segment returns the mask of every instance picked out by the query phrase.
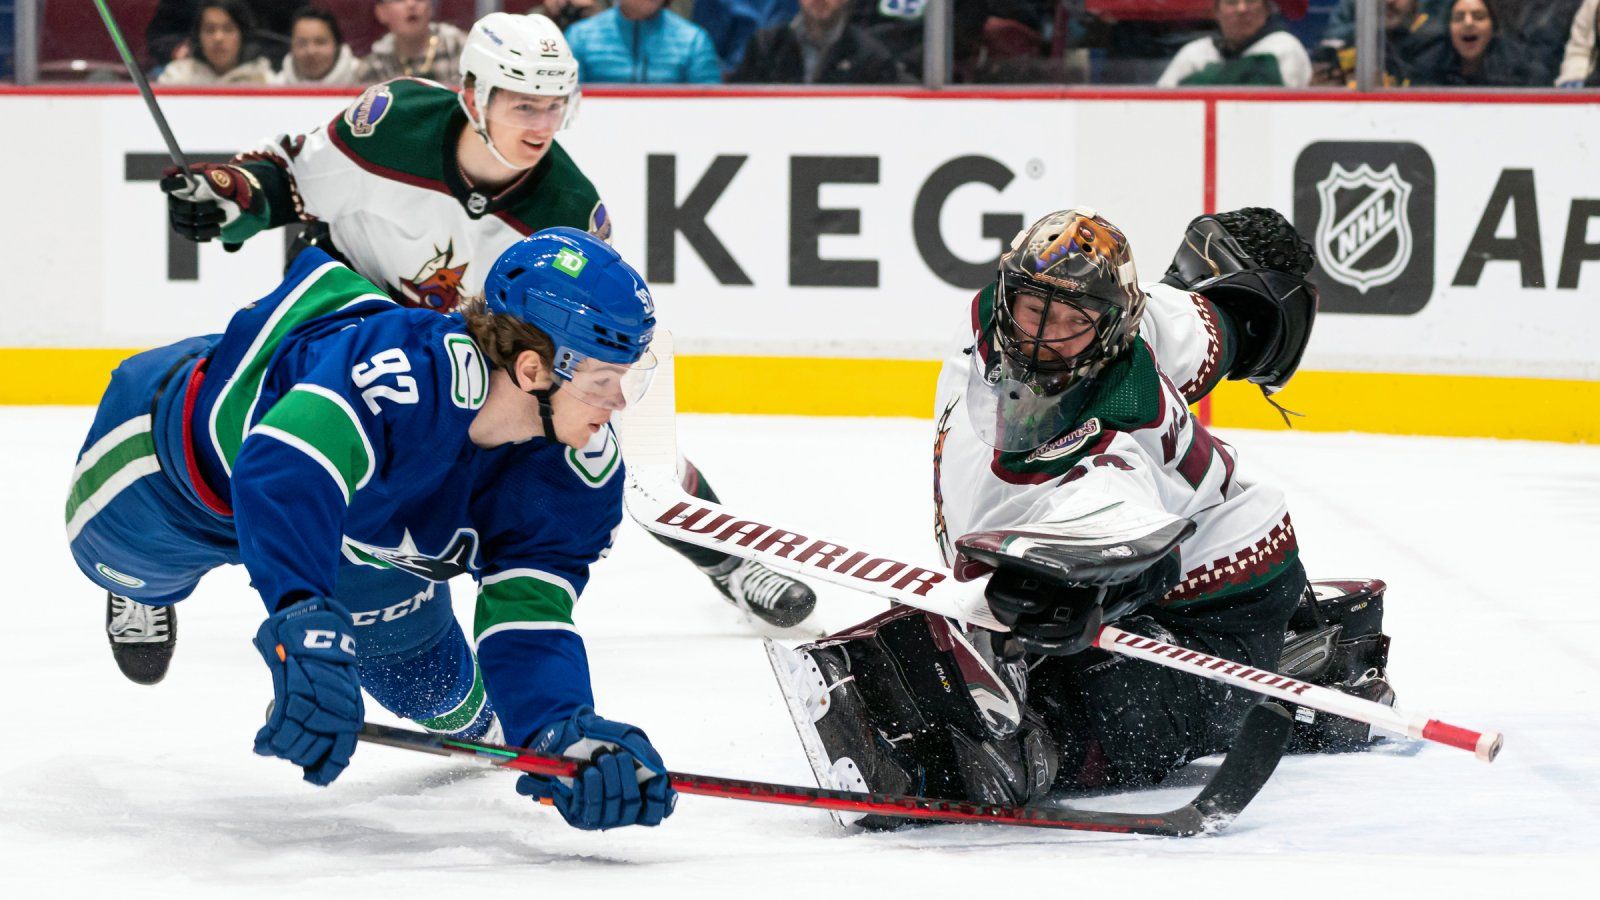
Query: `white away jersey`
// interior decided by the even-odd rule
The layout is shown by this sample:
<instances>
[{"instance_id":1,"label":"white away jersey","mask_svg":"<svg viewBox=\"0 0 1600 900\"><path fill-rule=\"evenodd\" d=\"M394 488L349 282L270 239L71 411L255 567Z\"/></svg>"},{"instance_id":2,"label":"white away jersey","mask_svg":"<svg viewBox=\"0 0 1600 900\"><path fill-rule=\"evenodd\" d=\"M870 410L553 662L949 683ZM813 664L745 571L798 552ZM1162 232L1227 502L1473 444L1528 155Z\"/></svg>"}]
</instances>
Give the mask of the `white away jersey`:
<instances>
[{"instance_id":1,"label":"white away jersey","mask_svg":"<svg viewBox=\"0 0 1600 900\"><path fill-rule=\"evenodd\" d=\"M1149 298L1139 337L1121 359L1107 368L1077 425L1029 453L1002 453L984 444L969 421L965 400L975 329L990 321L995 292L992 285L974 298L972 325L945 359L938 383L934 456L935 533L947 563L954 562L954 540L965 534L1060 520L1085 509L1120 504L1192 518L1198 530L1180 545L1183 579L1160 603L1170 607L1223 599L1272 579L1296 558L1297 547L1283 496L1276 488L1252 481L1241 468L1236 451L1210 433L1187 408L1221 378L1225 350L1214 306L1196 295L1158 284L1144 286Z\"/></svg>"}]
</instances>

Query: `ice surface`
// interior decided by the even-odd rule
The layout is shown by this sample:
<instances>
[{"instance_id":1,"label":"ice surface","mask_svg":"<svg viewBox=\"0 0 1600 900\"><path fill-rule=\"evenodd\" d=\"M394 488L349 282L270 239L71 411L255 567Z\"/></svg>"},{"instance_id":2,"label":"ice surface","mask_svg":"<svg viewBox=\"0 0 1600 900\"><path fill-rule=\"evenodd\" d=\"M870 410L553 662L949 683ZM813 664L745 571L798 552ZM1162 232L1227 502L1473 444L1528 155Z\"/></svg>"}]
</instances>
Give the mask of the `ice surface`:
<instances>
[{"instance_id":1,"label":"ice surface","mask_svg":"<svg viewBox=\"0 0 1600 900\"><path fill-rule=\"evenodd\" d=\"M1286 488L1308 569L1314 577L1373 576L1388 581L1387 630L1395 637L1391 671L1403 705L1465 726L1503 729L1507 748L1493 766L1448 748L1399 742L1361 756L1292 758L1224 835L1185 840L1127 838L976 826L946 826L893 835L842 835L824 813L688 797L663 828L582 834L512 791L513 775L366 745L340 780L324 790L302 783L292 766L249 753L271 686L249 640L263 612L240 569L214 573L181 608L180 646L168 680L152 689L129 684L114 669L102 631L103 597L77 573L64 546L61 512L68 476L91 413L85 409L2 409L1 534L10 579L0 666L5 725L0 742L0 888L6 897L59 896L470 896L1029 897L1546 897L1591 884L1600 849L1600 599L1591 567L1600 551L1600 447L1486 441L1253 432L1226 433L1255 473ZM812 783L754 632L701 576L630 524L578 605L602 713L646 727L669 764L680 771ZM932 560L930 422L686 416L681 444L725 497L860 536L899 553ZM881 608L874 599L823 585L817 627L843 627ZM1193 792L1200 773L1180 773L1178 787L1103 801L1123 810L1179 804ZM471 592L457 585L457 613L470 617ZM374 720L394 721L370 703Z\"/></svg>"}]
</instances>

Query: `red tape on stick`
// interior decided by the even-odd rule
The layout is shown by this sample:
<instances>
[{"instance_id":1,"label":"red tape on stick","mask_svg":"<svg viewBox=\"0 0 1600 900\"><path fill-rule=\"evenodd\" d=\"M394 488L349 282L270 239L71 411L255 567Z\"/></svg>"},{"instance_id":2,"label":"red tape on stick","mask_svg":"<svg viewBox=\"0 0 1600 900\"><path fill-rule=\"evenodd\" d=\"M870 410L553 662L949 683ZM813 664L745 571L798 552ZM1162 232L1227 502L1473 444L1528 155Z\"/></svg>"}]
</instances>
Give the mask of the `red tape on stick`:
<instances>
[{"instance_id":1,"label":"red tape on stick","mask_svg":"<svg viewBox=\"0 0 1600 900\"><path fill-rule=\"evenodd\" d=\"M1502 741L1498 734L1484 734L1435 720L1428 720L1423 727L1422 736L1427 739L1469 751L1487 761L1492 761L1499 751Z\"/></svg>"}]
</instances>

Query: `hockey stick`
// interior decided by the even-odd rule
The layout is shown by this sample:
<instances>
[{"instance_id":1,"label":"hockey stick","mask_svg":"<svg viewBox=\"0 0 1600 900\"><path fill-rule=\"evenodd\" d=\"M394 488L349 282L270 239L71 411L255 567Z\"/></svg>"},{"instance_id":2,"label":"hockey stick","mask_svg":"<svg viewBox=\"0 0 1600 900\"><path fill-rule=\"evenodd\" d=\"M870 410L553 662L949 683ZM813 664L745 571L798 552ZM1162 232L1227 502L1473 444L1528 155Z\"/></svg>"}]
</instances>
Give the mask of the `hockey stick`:
<instances>
[{"instance_id":1,"label":"hockey stick","mask_svg":"<svg viewBox=\"0 0 1600 900\"><path fill-rule=\"evenodd\" d=\"M814 579L833 583L995 630L1006 630L989 612L981 583L955 581L941 564L916 564L854 548L815 529L777 528L728 510L724 505L688 496L679 483L675 414L675 369L670 332L658 328L650 347L659 362L645 399L627 409L617 418L627 470L627 509L646 529L684 542L716 549Z\"/></svg>"},{"instance_id":2,"label":"hockey stick","mask_svg":"<svg viewBox=\"0 0 1600 900\"><path fill-rule=\"evenodd\" d=\"M913 565L840 541L815 537L819 532L772 524L772 520L739 513L722 504L700 500L683 492L676 475L675 384L670 335L659 329L651 347L660 361L650 391L640 403L624 411L619 421L627 473L626 505L631 516L657 534L763 562L773 568L859 590L900 603L996 631L1008 630L992 616L983 595L984 580L957 582L942 565ZM1499 732L1470 730L1326 688L1107 627L1096 636L1096 646L1331 714L1346 717L1388 731L1471 751L1480 760L1492 762L1504 744Z\"/></svg>"},{"instance_id":3,"label":"hockey stick","mask_svg":"<svg viewBox=\"0 0 1600 900\"><path fill-rule=\"evenodd\" d=\"M1497 731L1478 732L1419 715L1410 715L1398 709L1321 686L1309 684L1284 676L1121 630L1113 626L1103 626L1095 641L1097 647L1198 675L1320 711L1360 721L1388 732L1436 742L1472 752L1480 761L1493 762L1503 745L1503 736Z\"/></svg>"},{"instance_id":4,"label":"hockey stick","mask_svg":"<svg viewBox=\"0 0 1600 900\"><path fill-rule=\"evenodd\" d=\"M1182 837L1215 832L1227 826L1253 799L1272 774L1286 746L1292 724L1289 714L1275 704L1261 703L1248 713L1233 746L1207 785L1193 801L1169 812L1147 814L1045 807L1014 807L891 794L869 794L669 772L670 785L679 793L851 813L950 823L981 823L1097 832ZM442 756L459 756L485 764L549 777L572 777L587 761L367 722L359 734L361 741Z\"/></svg>"},{"instance_id":5,"label":"hockey stick","mask_svg":"<svg viewBox=\"0 0 1600 900\"><path fill-rule=\"evenodd\" d=\"M191 172L187 159L174 136L146 78L136 61L124 38L121 30L105 0L93 0L127 70L134 81L166 145L171 159L190 184L199 184L198 177ZM226 252L236 252L242 245L238 243L222 242Z\"/></svg>"}]
</instances>

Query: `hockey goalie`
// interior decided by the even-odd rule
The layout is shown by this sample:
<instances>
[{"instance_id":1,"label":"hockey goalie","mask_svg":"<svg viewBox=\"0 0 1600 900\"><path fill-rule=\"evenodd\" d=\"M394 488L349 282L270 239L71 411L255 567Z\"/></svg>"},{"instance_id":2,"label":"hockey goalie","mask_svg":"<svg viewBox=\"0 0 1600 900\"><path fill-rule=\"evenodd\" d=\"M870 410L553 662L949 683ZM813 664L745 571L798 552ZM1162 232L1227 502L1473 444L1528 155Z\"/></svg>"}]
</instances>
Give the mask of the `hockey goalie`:
<instances>
[{"instance_id":1,"label":"hockey goalie","mask_svg":"<svg viewBox=\"0 0 1600 900\"><path fill-rule=\"evenodd\" d=\"M1083 791L1155 784L1192 760L1226 749L1258 695L1092 647L1103 624L1390 704L1394 696L1385 674L1388 640L1381 632L1383 583L1376 581L1307 582L1284 496L1252 476L1235 449L1212 435L1189 410L1224 378L1249 380L1270 394L1291 379L1308 340L1316 309L1309 245L1274 210L1248 209L1195 219L1162 281L1141 286L1124 233L1095 211L1077 207L1047 215L1019 234L999 263L998 279L975 296L959 345L944 362L938 385L934 472L935 536L957 579L987 578L987 605L1010 632L964 629L946 619L904 606L793 651L771 645L776 671L821 786L848 790L908 794L1009 805ZM1363 748L1373 739L1368 725L1299 709L1291 750L1339 751Z\"/></svg>"}]
</instances>

